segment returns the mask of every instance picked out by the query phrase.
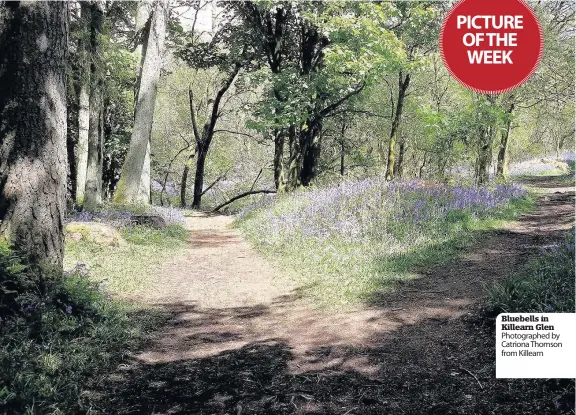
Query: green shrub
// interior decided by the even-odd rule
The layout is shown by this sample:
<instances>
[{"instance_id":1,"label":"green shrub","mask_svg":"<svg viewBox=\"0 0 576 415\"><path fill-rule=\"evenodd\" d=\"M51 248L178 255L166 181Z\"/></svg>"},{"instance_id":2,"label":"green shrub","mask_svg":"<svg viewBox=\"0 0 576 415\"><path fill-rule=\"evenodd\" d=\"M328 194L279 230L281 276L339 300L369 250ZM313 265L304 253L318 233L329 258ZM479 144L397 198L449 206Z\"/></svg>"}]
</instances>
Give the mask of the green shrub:
<instances>
[{"instance_id":1,"label":"green shrub","mask_svg":"<svg viewBox=\"0 0 576 415\"><path fill-rule=\"evenodd\" d=\"M491 289L489 299L489 312L495 315L504 312L508 313L521 312L575 312L575 301L574 294L575 290L574 253L574 229L561 243L545 250L542 257L530 263L524 271L508 278L501 283L497 284Z\"/></svg>"},{"instance_id":2,"label":"green shrub","mask_svg":"<svg viewBox=\"0 0 576 415\"><path fill-rule=\"evenodd\" d=\"M2 317L0 323L0 413L69 413L88 412L91 385L101 380L104 373L117 365L127 349L140 339L144 325L154 321L146 318L134 319L128 306L112 300L102 288L90 280L81 267L58 278L40 278L25 267L5 243L0 243L0 303L2 307Z\"/></svg>"}]
</instances>

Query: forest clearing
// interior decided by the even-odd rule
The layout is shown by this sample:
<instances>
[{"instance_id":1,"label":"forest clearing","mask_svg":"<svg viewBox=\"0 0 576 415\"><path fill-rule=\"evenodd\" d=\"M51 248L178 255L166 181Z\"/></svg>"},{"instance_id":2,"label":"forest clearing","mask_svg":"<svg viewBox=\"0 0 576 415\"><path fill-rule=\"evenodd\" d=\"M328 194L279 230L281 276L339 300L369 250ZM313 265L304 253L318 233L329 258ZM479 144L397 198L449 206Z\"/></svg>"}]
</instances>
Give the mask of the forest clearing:
<instances>
[{"instance_id":1,"label":"forest clearing","mask_svg":"<svg viewBox=\"0 0 576 415\"><path fill-rule=\"evenodd\" d=\"M477 92L453 76L439 47L440 26L456 2L396 1L269 1L159 0L140 1L89 0L75 1L0 2L0 414L405 414L410 415L575 414L574 379L496 379L496 317L501 313L575 313L575 210L574 47L576 4L564 1L522 2L538 20L545 45L536 70L522 85L498 94Z\"/></svg>"}]
</instances>

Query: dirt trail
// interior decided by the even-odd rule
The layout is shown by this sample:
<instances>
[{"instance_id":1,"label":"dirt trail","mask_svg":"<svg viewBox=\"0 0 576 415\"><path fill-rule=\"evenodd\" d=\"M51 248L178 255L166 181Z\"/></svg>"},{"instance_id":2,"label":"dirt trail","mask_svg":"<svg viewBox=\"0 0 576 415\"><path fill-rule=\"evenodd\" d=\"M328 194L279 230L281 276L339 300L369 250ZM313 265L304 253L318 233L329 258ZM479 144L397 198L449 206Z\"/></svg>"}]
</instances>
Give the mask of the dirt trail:
<instances>
[{"instance_id":1,"label":"dirt trail","mask_svg":"<svg viewBox=\"0 0 576 415\"><path fill-rule=\"evenodd\" d=\"M298 286L292 279L284 277L281 272L255 252L245 240L237 229L232 228L233 217L229 216L195 213L187 219L186 227L190 232L190 241L188 247L176 257L162 265L159 277L154 287L146 292L142 298L148 302L167 305L179 303L195 306L201 308L218 308L237 307L271 303L275 298L289 293Z\"/></svg>"},{"instance_id":2,"label":"dirt trail","mask_svg":"<svg viewBox=\"0 0 576 415\"><path fill-rule=\"evenodd\" d=\"M362 310L335 314L315 309L300 298L295 283L260 257L230 225L231 219L225 216L191 217L188 222L192 243L183 256L164 266L156 288L146 300L164 306L174 314L173 320L134 360L108 394L118 413L263 414L417 414L562 413L562 403L552 402L534 412L533 402L521 395L527 383L495 380L493 372L493 341L485 335L485 329L470 323L474 308L489 284L516 271L538 252L538 248L551 244L574 223L574 188L561 188L548 178L530 185L543 187L546 194L539 199L537 209L506 229L481 235L474 247L450 264L427 270L399 292L383 296ZM550 385L542 381L543 397Z\"/></svg>"}]
</instances>

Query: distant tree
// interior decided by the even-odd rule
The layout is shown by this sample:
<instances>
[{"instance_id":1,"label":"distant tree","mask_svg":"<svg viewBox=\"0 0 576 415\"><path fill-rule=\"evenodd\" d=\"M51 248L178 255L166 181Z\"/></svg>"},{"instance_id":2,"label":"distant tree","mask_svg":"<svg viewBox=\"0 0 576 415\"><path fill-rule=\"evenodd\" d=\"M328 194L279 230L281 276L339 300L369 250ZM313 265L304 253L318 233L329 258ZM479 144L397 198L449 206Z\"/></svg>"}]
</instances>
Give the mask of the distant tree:
<instances>
[{"instance_id":1,"label":"distant tree","mask_svg":"<svg viewBox=\"0 0 576 415\"><path fill-rule=\"evenodd\" d=\"M63 225L65 210L66 176L67 157L66 150L66 56L68 36L68 4L64 2L40 1L36 2L0 2L0 111L0 234L25 255L33 266L54 266L58 271L62 269L64 244Z\"/></svg>"}]
</instances>

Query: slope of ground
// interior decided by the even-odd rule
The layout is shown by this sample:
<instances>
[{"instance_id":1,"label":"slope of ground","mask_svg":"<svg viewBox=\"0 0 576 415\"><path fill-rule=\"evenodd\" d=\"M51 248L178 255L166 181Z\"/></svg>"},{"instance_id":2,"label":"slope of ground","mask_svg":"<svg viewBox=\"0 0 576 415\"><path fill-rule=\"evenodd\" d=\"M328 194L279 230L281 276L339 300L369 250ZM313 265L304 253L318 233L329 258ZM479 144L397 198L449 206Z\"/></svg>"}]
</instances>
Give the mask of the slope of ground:
<instances>
[{"instance_id":1,"label":"slope of ground","mask_svg":"<svg viewBox=\"0 0 576 415\"><path fill-rule=\"evenodd\" d=\"M422 271L420 277L396 292L375 299L363 309L352 312L332 313L316 309L300 297L297 284L258 256L230 225L231 219L223 216L195 216L188 220L192 239L184 257L165 264L152 291L141 296L142 300L163 306L173 314L172 322L158 333L146 348L134 356L131 363L114 374L102 391L107 402L102 404L105 411L126 414L285 414L535 414L570 413L573 400L573 382L494 380L494 341L489 329L493 322L478 321L476 308L488 285L518 270L543 247L550 245L574 224L574 188L562 187L549 178L538 178L529 183L543 191L535 210L504 230L480 234L476 244L458 259L438 267ZM565 386L566 390L550 400L550 390L558 391Z\"/></svg>"}]
</instances>

